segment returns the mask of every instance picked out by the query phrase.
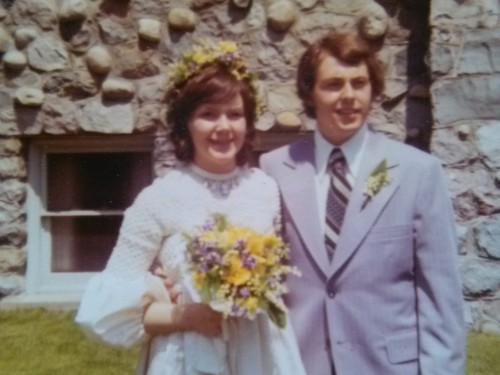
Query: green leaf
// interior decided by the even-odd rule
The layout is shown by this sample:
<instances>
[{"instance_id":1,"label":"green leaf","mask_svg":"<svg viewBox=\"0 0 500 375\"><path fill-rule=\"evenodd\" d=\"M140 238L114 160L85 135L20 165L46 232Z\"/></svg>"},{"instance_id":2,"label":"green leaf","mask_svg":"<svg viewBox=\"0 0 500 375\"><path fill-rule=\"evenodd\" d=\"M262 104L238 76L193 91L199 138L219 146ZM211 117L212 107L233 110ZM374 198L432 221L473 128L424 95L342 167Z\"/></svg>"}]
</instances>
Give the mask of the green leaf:
<instances>
[{"instance_id":1,"label":"green leaf","mask_svg":"<svg viewBox=\"0 0 500 375\"><path fill-rule=\"evenodd\" d=\"M374 176L379 174L382 173L387 170L387 160L385 159L383 159L375 168L372 172L370 176Z\"/></svg>"},{"instance_id":2,"label":"green leaf","mask_svg":"<svg viewBox=\"0 0 500 375\"><path fill-rule=\"evenodd\" d=\"M222 231L226 229L228 225L227 219L225 215L223 214L216 214L212 216L214 216L215 224L217 231Z\"/></svg>"},{"instance_id":3,"label":"green leaf","mask_svg":"<svg viewBox=\"0 0 500 375\"><path fill-rule=\"evenodd\" d=\"M271 320L277 327L281 328L285 328L287 321L285 312L283 311L274 304L270 302L269 305L267 312Z\"/></svg>"},{"instance_id":4,"label":"green leaf","mask_svg":"<svg viewBox=\"0 0 500 375\"><path fill-rule=\"evenodd\" d=\"M199 289L201 300L205 303L209 303L211 300L211 287L210 283L206 282L204 283L203 283L200 290Z\"/></svg>"}]
</instances>

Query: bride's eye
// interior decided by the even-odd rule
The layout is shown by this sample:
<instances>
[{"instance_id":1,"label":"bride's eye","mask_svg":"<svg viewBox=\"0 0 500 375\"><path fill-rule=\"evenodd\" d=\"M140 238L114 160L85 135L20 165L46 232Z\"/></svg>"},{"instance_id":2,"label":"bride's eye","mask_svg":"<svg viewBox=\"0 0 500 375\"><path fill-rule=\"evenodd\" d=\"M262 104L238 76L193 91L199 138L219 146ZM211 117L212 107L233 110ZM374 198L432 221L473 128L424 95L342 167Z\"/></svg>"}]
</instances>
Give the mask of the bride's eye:
<instances>
[{"instance_id":1,"label":"bride's eye","mask_svg":"<svg viewBox=\"0 0 500 375\"><path fill-rule=\"evenodd\" d=\"M218 112L214 110L210 109L206 109L199 112L199 116L204 119L209 120L213 120L217 118L218 116Z\"/></svg>"},{"instance_id":2,"label":"bride's eye","mask_svg":"<svg viewBox=\"0 0 500 375\"><path fill-rule=\"evenodd\" d=\"M244 117L244 111L241 109L236 109L228 112L228 118L232 120L238 120Z\"/></svg>"}]
</instances>

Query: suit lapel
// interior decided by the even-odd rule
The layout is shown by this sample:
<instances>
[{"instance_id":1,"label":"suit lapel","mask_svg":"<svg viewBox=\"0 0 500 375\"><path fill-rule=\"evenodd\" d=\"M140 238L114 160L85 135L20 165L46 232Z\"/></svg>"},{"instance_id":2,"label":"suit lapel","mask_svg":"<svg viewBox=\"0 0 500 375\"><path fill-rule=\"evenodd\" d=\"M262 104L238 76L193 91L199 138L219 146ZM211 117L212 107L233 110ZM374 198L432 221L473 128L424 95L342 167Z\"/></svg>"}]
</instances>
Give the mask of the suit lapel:
<instances>
[{"instance_id":1,"label":"suit lapel","mask_svg":"<svg viewBox=\"0 0 500 375\"><path fill-rule=\"evenodd\" d=\"M304 244L306 249L314 260L325 276L328 274L329 263L324 243L319 214L317 206L317 198L315 182L314 145L313 138L311 137L306 139L295 147L290 149L289 159L284 161L285 167L285 172L282 177L280 186L286 206Z\"/></svg>"},{"instance_id":2,"label":"suit lapel","mask_svg":"<svg viewBox=\"0 0 500 375\"><path fill-rule=\"evenodd\" d=\"M395 161L391 159L390 155L387 151L387 147L384 147L385 138L370 131L359 174L356 179L346 212L338 244L328 274L333 276L350 259L366 236L385 207L395 192L399 187L398 168ZM367 179L376 167L383 159L387 159L388 167L394 167L389 170L390 183L382 188L370 201L365 204L366 198L364 191Z\"/></svg>"}]
</instances>

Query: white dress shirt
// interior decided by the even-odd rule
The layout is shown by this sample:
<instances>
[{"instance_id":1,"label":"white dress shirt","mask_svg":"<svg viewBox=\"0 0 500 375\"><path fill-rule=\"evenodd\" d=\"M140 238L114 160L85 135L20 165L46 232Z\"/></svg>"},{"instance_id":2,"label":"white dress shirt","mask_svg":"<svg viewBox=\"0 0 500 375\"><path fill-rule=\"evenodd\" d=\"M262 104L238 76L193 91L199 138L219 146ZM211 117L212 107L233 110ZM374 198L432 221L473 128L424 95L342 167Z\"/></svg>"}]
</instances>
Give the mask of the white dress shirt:
<instances>
[{"instance_id":1,"label":"white dress shirt","mask_svg":"<svg viewBox=\"0 0 500 375\"><path fill-rule=\"evenodd\" d=\"M326 204L329 186L330 182L330 178L327 172L328 159L334 147L340 147L345 157L348 168L347 178L352 188L358 175L367 140L368 128L365 124L348 140L339 146L335 146L325 139L317 128L314 134L315 148L315 180L318 209L320 216L320 221L324 230L326 210Z\"/></svg>"}]
</instances>

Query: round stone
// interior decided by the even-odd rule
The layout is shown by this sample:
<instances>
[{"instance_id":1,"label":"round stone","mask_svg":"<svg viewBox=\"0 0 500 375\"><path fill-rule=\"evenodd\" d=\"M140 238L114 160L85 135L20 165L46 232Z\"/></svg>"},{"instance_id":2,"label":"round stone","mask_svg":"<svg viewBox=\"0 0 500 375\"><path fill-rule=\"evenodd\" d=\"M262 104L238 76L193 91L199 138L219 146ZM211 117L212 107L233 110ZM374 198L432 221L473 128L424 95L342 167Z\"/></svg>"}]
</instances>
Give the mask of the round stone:
<instances>
[{"instance_id":1,"label":"round stone","mask_svg":"<svg viewBox=\"0 0 500 375\"><path fill-rule=\"evenodd\" d=\"M21 87L16 91L15 96L17 102L25 106L38 107L42 105L45 97L43 91L37 88L27 87Z\"/></svg>"},{"instance_id":2,"label":"round stone","mask_svg":"<svg viewBox=\"0 0 500 375\"><path fill-rule=\"evenodd\" d=\"M3 58L4 65L8 68L12 70L20 70L24 68L27 64L27 59L25 55L21 52L16 50L12 50L5 53L5 54Z\"/></svg>"},{"instance_id":3,"label":"round stone","mask_svg":"<svg viewBox=\"0 0 500 375\"><path fill-rule=\"evenodd\" d=\"M168 23L171 28L183 31L191 31L195 29L197 22L197 17L195 13L189 9L185 8L173 8L169 13L167 17Z\"/></svg>"},{"instance_id":4,"label":"round stone","mask_svg":"<svg viewBox=\"0 0 500 375\"><path fill-rule=\"evenodd\" d=\"M288 30L295 22L298 18L299 14L298 10L294 3L287 0L279 0L271 5L268 9L268 24L275 30L280 32Z\"/></svg>"},{"instance_id":5,"label":"round stone","mask_svg":"<svg viewBox=\"0 0 500 375\"><path fill-rule=\"evenodd\" d=\"M466 140L469 136L471 132L471 130L470 126L466 124L461 124L457 129L457 133L459 137L460 140Z\"/></svg>"},{"instance_id":6,"label":"round stone","mask_svg":"<svg viewBox=\"0 0 500 375\"><path fill-rule=\"evenodd\" d=\"M142 39L153 42L158 42L161 37L161 23L157 20L144 18L139 20L139 35Z\"/></svg>"},{"instance_id":7,"label":"round stone","mask_svg":"<svg viewBox=\"0 0 500 375\"><path fill-rule=\"evenodd\" d=\"M125 80L119 79L108 79L103 83L102 88L103 95L106 99L117 100L128 100L132 98L135 94L135 87L133 83Z\"/></svg>"},{"instance_id":8,"label":"round stone","mask_svg":"<svg viewBox=\"0 0 500 375\"><path fill-rule=\"evenodd\" d=\"M389 19L388 15L383 7L376 3L371 3L366 5L363 11L359 20L359 29L361 33L366 39L373 40L377 39L383 36L387 32L389 25Z\"/></svg>"},{"instance_id":9,"label":"round stone","mask_svg":"<svg viewBox=\"0 0 500 375\"><path fill-rule=\"evenodd\" d=\"M106 74L110 71L112 59L108 51L105 47L101 46L94 46L87 52L86 59L87 66L89 70L93 73L98 74Z\"/></svg>"},{"instance_id":10,"label":"round stone","mask_svg":"<svg viewBox=\"0 0 500 375\"><path fill-rule=\"evenodd\" d=\"M248 7L251 2L251 0L232 0L233 3L236 7L244 9L248 8Z\"/></svg>"},{"instance_id":11,"label":"round stone","mask_svg":"<svg viewBox=\"0 0 500 375\"><path fill-rule=\"evenodd\" d=\"M79 21L83 20L87 18L88 8L88 4L87 0L64 0L61 5L59 12L59 17L61 21L66 22Z\"/></svg>"},{"instance_id":12,"label":"round stone","mask_svg":"<svg viewBox=\"0 0 500 375\"><path fill-rule=\"evenodd\" d=\"M301 128L302 122L300 118L294 113L292 112L286 111L278 114L276 118L276 122L279 128L286 131L295 131Z\"/></svg>"},{"instance_id":13,"label":"round stone","mask_svg":"<svg viewBox=\"0 0 500 375\"><path fill-rule=\"evenodd\" d=\"M24 48L26 46L38 36L38 32L34 29L30 28L20 28L15 30L14 36L15 42L17 47L20 49Z\"/></svg>"},{"instance_id":14,"label":"round stone","mask_svg":"<svg viewBox=\"0 0 500 375\"><path fill-rule=\"evenodd\" d=\"M318 1L319 0L295 0L298 5L299 5L301 9L305 9L306 10L311 9L317 5Z\"/></svg>"}]
</instances>

